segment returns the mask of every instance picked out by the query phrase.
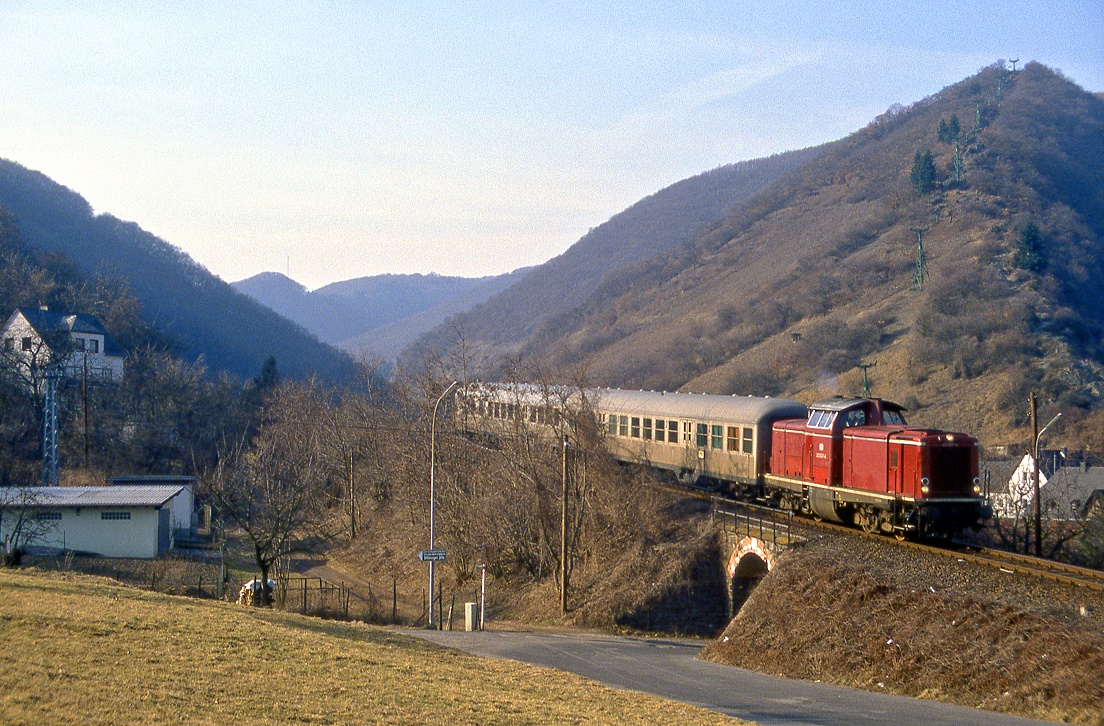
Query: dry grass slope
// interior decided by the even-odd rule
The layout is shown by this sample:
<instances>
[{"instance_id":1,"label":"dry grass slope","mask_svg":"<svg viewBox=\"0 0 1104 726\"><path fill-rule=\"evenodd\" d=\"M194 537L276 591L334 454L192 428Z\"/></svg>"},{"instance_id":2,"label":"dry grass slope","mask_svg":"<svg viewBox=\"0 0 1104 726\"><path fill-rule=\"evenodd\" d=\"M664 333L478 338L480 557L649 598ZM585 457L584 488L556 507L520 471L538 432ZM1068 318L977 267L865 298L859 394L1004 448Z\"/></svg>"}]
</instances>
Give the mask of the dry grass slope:
<instances>
[{"instance_id":1,"label":"dry grass slope","mask_svg":"<svg viewBox=\"0 0 1104 726\"><path fill-rule=\"evenodd\" d=\"M604 687L569 674L503 662L478 659L372 627L332 623L280 613L147 593L87 577L30 572L0 572L0 721L6 724L107 723L295 723L464 724L511 723L631 724L738 723L723 716L692 707Z\"/></svg>"},{"instance_id":2,"label":"dry grass slope","mask_svg":"<svg viewBox=\"0 0 1104 726\"><path fill-rule=\"evenodd\" d=\"M943 557L909 558L906 565L894 549L856 541L841 549L840 542L820 542L790 553L755 591L723 636L706 651L708 660L794 677L954 703L1039 718L1086 724L1104 725L1104 641L1099 614L1104 598L1084 592L1067 593L1060 588L992 571L982 573ZM1076 615L1078 603L1090 608L1091 618Z\"/></svg>"}]
</instances>

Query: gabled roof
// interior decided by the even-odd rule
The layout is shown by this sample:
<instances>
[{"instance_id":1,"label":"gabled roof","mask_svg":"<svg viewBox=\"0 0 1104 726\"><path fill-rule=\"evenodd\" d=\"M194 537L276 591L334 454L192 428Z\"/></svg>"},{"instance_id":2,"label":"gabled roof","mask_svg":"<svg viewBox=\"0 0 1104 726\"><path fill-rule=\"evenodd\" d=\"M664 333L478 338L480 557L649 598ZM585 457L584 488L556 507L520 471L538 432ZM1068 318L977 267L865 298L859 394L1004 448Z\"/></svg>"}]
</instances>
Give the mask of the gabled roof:
<instances>
[{"instance_id":1,"label":"gabled roof","mask_svg":"<svg viewBox=\"0 0 1104 726\"><path fill-rule=\"evenodd\" d=\"M162 506L182 491L185 487L176 485L147 485L145 486L91 486L69 487L20 487L0 488L0 504L37 508L56 507L89 507Z\"/></svg>"},{"instance_id":2,"label":"gabled roof","mask_svg":"<svg viewBox=\"0 0 1104 726\"><path fill-rule=\"evenodd\" d=\"M16 309L8 320L9 323L16 314L21 314L31 327L44 339L48 339L49 335L61 332L100 335L104 338L104 355L118 357L126 357L125 351L107 331L95 316L84 314L63 313L35 308L20 307Z\"/></svg>"}]
</instances>

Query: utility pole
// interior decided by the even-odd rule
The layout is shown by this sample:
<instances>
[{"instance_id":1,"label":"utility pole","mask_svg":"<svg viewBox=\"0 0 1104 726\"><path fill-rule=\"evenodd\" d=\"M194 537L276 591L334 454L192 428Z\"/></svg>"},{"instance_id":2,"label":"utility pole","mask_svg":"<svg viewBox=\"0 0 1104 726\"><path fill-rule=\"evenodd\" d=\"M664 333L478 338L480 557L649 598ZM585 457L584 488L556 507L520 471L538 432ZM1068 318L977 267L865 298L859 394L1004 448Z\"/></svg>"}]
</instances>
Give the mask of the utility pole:
<instances>
[{"instance_id":1,"label":"utility pole","mask_svg":"<svg viewBox=\"0 0 1104 726\"><path fill-rule=\"evenodd\" d=\"M1038 459L1038 439L1039 435L1037 419L1037 402L1036 395L1033 390L1030 394L1030 408L1032 432L1032 442L1034 505L1034 547L1036 557L1041 556L1041 516L1039 470Z\"/></svg>"},{"instance_id":2,"label":"utility pole","mask_svg":"<svg viewBox=\"0 0 1104 726\"><path fill-rule=\"evenodd\" d=\"M568 598L567 538L568 526L567 520L568 512L568 471L567 466L568 438L566 433L563 437L562 462L562 497L561 520L561 564L560 573L561 585L560 602L562 615L566 615Z\"/></svg>"},{"instance_id":3,"label":"utility pole","mask_svg":"<svg viewBox=\"0 0 1104 726\"><path fill-rule=\"evenodd\" d=\"M82 355L83 361L82 392L83 436L83 465L86 470L89 465L89 424L88 401L88 356L86 352Z\"/></svg>"}]
</instances>

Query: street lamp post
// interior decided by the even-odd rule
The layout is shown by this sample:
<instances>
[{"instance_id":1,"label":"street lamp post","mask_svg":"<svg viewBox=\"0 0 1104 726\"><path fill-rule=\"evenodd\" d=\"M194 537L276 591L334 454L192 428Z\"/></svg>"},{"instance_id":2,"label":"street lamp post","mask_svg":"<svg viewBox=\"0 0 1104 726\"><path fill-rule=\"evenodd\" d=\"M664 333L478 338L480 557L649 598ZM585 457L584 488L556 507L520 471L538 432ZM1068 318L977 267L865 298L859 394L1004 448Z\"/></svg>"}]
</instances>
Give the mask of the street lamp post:
<instances>
[{"instance_id":1,"label":"street lamp post","mask_svg":"<svg viewBox=\"0 0 1104 726\"><path fill-rule=\"evenodd\" d=\"M445 390L436 401L431 418L431 447L430 480L429 536L429 549L433 551L435 543L435 420L439 406L445 397L458 385L458 381L453 381ZM429 563L429 628L434 628L433 610L435 575L435 562L431 559Z\"/></svg>"},{"instance_id":2,"label":"street lamp post","mask_svg":"<svg viewBox=\"0 0 1104 726\"><path fill-rule=\"evenodd\" d=\"M1062 415L1060 411L1034 436L1033 447L1033 475L1034 497L1034 517L1035 523L1034 540L1035 557L1042 557L1041 516L1041 501L1039 467L1038 460L1040 439L1045 432ZM1036 419L1037 402L1033 391L1031 395L1032 418L1033 424Z\"/></svg>"}]
</instances>

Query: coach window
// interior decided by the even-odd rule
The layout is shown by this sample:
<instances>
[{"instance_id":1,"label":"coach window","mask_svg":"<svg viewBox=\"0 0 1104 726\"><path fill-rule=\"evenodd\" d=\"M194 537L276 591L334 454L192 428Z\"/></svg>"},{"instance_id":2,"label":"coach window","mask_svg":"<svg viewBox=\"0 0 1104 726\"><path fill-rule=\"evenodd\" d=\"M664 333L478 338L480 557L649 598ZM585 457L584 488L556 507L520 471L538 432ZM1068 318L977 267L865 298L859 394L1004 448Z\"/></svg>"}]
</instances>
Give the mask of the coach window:
<instances>
[{"instance_id":1,"label":"coach window","mask_svg":"<svg viewBox=\"0 0 1104 726\"><path fill-rule=\"evenodd\" d=\"M640 438L640 417L631 417L631 438Z\"/></svg>"},{"instance_id":2,"label":"coach window","mask_svg":"<svg viewBox=\"0 0 1104 726\"><path fill-rule=\"evenodd\" d=\"M608 414L608 433L611 435L617 435L618 416L615 414Z\"/></svg>"},{"instance_id":3,"label":"coach window","mask_svg":"<svg viewBox=\"0 0 1104 726\"><path fill-rule=\"evenodd\" d=\"M629 416L622 415L620 418L619 431L619 435L623 437L628 437Z\"/></svg>"},{"instance_id":4,"label":"coach window","mask_svg":"<svg viewBox=\"0 0 1104 726\"><path fill-rule=\"evenodd\" d=\"M711 430L711 447L716 450L723 450L723 427L720 425L712 425Z\"/></svg>"},{"instance_id":5,"label":"coach window","mask_svg":"<svg viewBox=\"0 0 1104 726\"><path fill-rule=\"evenodd\" d=\"M675 420L668 420L668 435L667 442L677 444L678 442L678 422Z\"/></svg>"},{"instance_id":6,"label":"coach window","mask_svg":"<svg viewBox=\"0 0 1104 726\"><path fill-rule=\"evenodd\" d=\"M696 445L700 448L706 448L708 441L708 429L706 424L702 423L698 423L696 426Z\"/></svg>"},{"instance_id":7,"label":"coach window","mask_svg":"<svg viewBox=\"0 0 1104 726\"><path fill-rule=\"evenodd\" d=\"M753 427L743 427L743 453L748 454L753 453Z\"/></svg>"},{"instance_id":8,"label":"coach window","mask_svg":"<svg viewBox=\"0 0 1104 726\"><path fill-rule=\"evenodd\" d=\"M642 437L646 440L652 440L652 419L648 418L644 418L643 421Z\"/></svg>"},{"instance_id":9,"label":"coach window","mask_svg":"<svg viewBox=\"0 0 1104 726\"><path fill-rule=\"evenodd\" d=\"M728 427L727 432L727 449L730 451L735 452L739 450L739 441L740 431L738 427Z\"/></svg>"}]
</instances>

